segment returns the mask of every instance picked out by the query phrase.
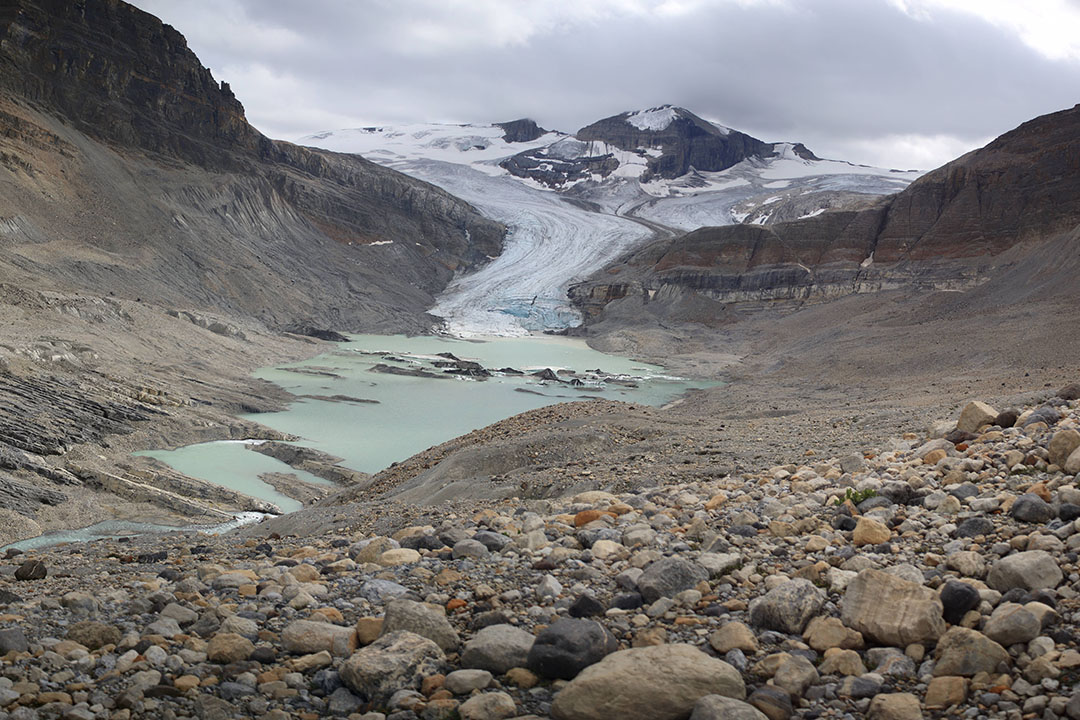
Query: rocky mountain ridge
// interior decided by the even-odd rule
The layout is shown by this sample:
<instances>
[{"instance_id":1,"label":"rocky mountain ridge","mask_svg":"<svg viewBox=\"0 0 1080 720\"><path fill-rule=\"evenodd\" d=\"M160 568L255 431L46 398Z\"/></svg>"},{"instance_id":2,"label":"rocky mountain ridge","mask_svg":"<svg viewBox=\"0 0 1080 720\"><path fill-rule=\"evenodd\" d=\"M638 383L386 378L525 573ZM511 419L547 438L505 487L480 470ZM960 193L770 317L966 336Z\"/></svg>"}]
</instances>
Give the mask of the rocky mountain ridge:
<instances>
[{"instance_id":1,"label":"rocky mountain ridge","mask_svg":"<svg viewBox=\"0 0 1080 720\"><path fill-rule=\"evenodd\" d=\"M119 0L99 0L76 4L55 0L5 0L0 17L0 87L5 134L2 144L4 200L0 205L7 248L0 262L67 281L69 288L130 292L139 297L245 313L278 327L309 321L345 329L424 324L406 320L407 313L419 316L457 269L478 266L500 251L503 229L451 195L355 157L338 156L268 139L247 123L241 103L201 65L177 30ZM35 256L47 237L53 243L72 242L78 266ZM276 285L282 301L274 302L250 282L260 275L259 285Z\"/></svg>"},{"instance_id":2,"label":"rocky mountain ridge","mask_svg":"<svg viewBox=\"0 0 1080 720\"><path fill-rule=\"evenodd\" d=\"M692 297L719 303L822 300L850 294L894 289L912 291L964 289L987 280L991 264L1018 260L1005 251L1073 231L1080 224L1078 140L1080 106L1027 122L984 147L921 177L905 190L861 211L836 211L794 222L760 227L739 226L704 228L678 237L656 241L571 290L572 298L594 319L613 301L629 298L631 303L692 304Z\"/></svg>"},{"instance_id":3,"label":"rocky mountain ridge","mask_svg":"<svg viewBox=\"0 0 1080 720\"><path fill-rule=\"evenodd\" d=\"M434 321L424 313L457 270L486 264L501 248L505 228L444 191L358 157L308 149L268 139L247 123L241 103L197 59L177 30L119 0L0 0L0 313L5 319L0 355L0 537L6 542L56 528L79 528L117 517L218 524L240 510L266 510L266 504L129 455L137 450L225 438L275 435L235 415L282 407L288 395L249 376L255 368L318 353L320 343L282 331L329 337L326 327L344 331L425 332Z\"/></svg>"},{"instance_id":4,"label":"rocky mountain ridge","mask_svg":"<svg viewBox=\"0 0 1080 720\"><path fill-rule=\"evenodd\" d=\"M645 110L624 112L598 121L578 130L572 137L586 146L578 157L545 149L525 151L503 162L502 166L516 176L528 178L559 189L594 174L606 178L624 163L612 150L620 150L638 155L644 162L644 168L637 177L645 184L655 179L675 179L693 171L720 172L751 158L761 160L777 155L777 143L769 144L744 133L704 120L683 108L665 105ZM805 160L821 160L801 144L795 144L796 155Z\"/></svg>"}]
</instances>

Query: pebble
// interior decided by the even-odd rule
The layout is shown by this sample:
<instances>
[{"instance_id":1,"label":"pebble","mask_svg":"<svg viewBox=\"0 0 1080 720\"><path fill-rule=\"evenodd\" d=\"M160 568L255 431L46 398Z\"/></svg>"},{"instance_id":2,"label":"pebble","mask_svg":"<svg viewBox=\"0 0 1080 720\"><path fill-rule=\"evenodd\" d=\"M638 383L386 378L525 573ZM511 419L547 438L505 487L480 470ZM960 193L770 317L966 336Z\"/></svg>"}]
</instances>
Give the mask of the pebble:
<instances>
[{"instance_id":1,"label":"pebble","mask_svg":"<svg viewBox=\"0 0 1080 720\"><path fill-rule=\"evenodd\" d=\"M789 465L675 479L654 488L522 502L484 502L437 516L381 517L378 529L283 538L140 537L33 551L0 559L0 657L0 718L106 720L203 717L306 720L329 715L408 720L457 717L665 717L660 701L674 701L678 718L919 718L952 708L957 717L1080 717L1080 696L1071 692L1080 657L1075 648L1080 596L1080 486L1068 468L1080 416L1073 400L1015 409L1012 422L982 407L974 429L957 432L953 422L935 437L908 436L885 449L841 458L799 456ZM876 491L856 506L843 500L851 489Z\"/></svg>"}]
</instances>

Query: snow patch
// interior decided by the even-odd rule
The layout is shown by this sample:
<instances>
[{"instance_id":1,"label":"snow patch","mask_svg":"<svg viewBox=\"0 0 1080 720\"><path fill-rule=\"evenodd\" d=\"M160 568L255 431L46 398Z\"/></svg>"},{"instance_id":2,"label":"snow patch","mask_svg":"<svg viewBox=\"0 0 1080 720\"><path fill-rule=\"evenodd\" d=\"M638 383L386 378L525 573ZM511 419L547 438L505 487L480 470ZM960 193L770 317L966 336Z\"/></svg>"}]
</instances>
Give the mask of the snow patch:
<instances>
[{"instance_id":1,"label":"snow patch","mask_svg":"<svg viewBox=\"0 0 1080 720\"><path fill-rule=\"evenodd\" d=\"M509 143L504 140L505 131L497 125L411 124L407 125L348 129L318 133L300 138L297 142L303 145L312 145L332 151L370 156L378 155L378 163L393 166L397 163L427 159L466 164L490 175L503 175L507 172L498 166L499 161L523 151L544 148L566 138L565 133L549 132L530 142Z\"/></svg>"},{"instance_id":2,"label":"snow patch","mask_svg":"<svg viewBox=\"0 0 1080 720\"><path fill-rule=\"evenodd\" d=\"M666 129L678 116L676 109L669 105L631 113L625 118L626 122L640 130L655 132Z\"/></svg>"}]
</instances>

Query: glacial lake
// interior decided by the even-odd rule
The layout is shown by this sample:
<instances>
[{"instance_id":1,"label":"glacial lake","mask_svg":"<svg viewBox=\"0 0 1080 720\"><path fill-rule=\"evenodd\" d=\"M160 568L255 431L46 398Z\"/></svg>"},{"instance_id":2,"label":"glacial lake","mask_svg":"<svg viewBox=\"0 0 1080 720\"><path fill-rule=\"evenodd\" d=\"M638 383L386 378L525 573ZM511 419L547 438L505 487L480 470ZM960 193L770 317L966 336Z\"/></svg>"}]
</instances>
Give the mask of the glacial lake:
<instances>
[{"instance_id":1,"label":"glacial lake","mask_svg":"<svg viewBox=\"0 0 1080 720\"><path fill-rule=\"evenodd\" d=\"M689 389L710 385L668 376L661 367L595 351L580 340L556 336L538 336L476 340L423 336L356 335L332 351L304 361L256 371L256 376L273 382L299 397L286 411L242 416L277 430L304 438L297 443L341 457L346 467L372 474L427 448L521 412L561 402L591 398L606 398L659 406L675 399ZM293 473L308 481L323 482L236 442L215 442L172 450L138 453L162 460L177 470L275 503L286 513L300 506L257 478L267 472ZM457 360L474 362L494 372L488 377L446 374L461 369L441 354L450 354ZM547 369L555 372L558 380L538 378L533 373ZM393 373L423 372L427 377L372 371L379 366ZM506 368L523 374L496 371Z\"/></svg>"}]
</instances>

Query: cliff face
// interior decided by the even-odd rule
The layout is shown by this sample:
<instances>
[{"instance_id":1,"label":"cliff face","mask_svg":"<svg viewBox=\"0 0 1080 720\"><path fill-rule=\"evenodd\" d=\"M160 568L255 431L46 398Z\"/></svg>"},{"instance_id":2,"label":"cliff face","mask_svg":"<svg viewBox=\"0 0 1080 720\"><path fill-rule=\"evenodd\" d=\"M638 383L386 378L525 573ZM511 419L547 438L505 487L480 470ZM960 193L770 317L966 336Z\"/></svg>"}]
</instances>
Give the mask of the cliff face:
<instances>
[{"instance_id":1,"label":"cliff face","mask_svg":"<svg viewBox=\"0 0 1080 720\"><path fill-rule=\"evenodd\" d=\"M201 65L177 30L118 0L0 0L0 264L13 277L44 279L63 288L129 295L164 303L198 305L257 317L277 327L311 321L344 329L419 329L427 323L418 317L457 270L476 266L499 252L504 229L446 192L356 157L312 150L268 139L247 123L241 103Z\"/></svg>"},{"instance_id":2,"label":"cliff face","mask_svg":"<svg viewBox=\"0 0 1080 720\"><path fill-rule=\"evenodd\" d=\"M219 84L188 47L182 34L150 15L118 0L74 2L67 0L4 0L0 16L0 45L4 70L0 84L5 90L54 111L75 128L125 146L133 146L213 167L236 162L240 153L272 154L272 143L246 123L243 107L224 83Z\"/></svg>"},{"instance_id":3,"label":"cliff face","mask_svg":"<svg viewBox=\"0 0 1080 720\"><path fill-rule=\"evenodd\" d=\"M508 143L523 142L529 142L542 136L549 131L541 127L534 121L530 119L525 118L494 124L504 130L504 138Z\"/></svg>"},{"instance_id":4,"label":"cliff face","mask_svg":"<svg viewBox=\"0 0 1080 720\"><path fill-rule=\"evenodd\" d=\"M682 302L694 294L722 303L751 301L810 300L891 289L961 289L980 283L995 257L1012 248L1074 229L1080 222L1080 111L1080 106L1032 120L984 147L922 177L902 192L859 212L831 212L804 220L763 227L741 225L701 229L673 239L657 241L570 290L573 300L594 320L609 302L629 297L647 302Z\"/></svg>"}]
</instances>

